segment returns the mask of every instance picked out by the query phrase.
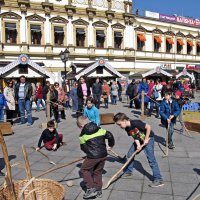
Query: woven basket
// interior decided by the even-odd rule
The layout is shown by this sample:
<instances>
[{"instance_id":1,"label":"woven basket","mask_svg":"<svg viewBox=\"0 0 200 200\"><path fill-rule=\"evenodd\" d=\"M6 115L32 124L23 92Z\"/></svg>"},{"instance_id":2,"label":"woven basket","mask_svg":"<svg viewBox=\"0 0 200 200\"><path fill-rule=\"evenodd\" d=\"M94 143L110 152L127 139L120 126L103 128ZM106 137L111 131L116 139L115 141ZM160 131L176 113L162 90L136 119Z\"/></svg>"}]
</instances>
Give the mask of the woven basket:
<instances>
[{"instance_id":1,"label":"woven basket","mask_svg":"<svg viewBox=\"0 0 200 200\"><path fill-rule=\"evenodd\" d=\"M34 190L36 194L36 199L39 200L63 200L64 198L64 188L62 185L55 181L48 179L35 179L34 181L33 179L34 189ZM32 200L31 195L33 192L30 185L25 188L24 192L23 198L20 198L20 194L24 187L28 182L28 180L19 180L21 181L14 182L14 187L16 195L18 200L24 199L25 200ZM5 186L0 189L0 200L12 200L9 195L7 186Z\"/></svg>"}]
</instances>

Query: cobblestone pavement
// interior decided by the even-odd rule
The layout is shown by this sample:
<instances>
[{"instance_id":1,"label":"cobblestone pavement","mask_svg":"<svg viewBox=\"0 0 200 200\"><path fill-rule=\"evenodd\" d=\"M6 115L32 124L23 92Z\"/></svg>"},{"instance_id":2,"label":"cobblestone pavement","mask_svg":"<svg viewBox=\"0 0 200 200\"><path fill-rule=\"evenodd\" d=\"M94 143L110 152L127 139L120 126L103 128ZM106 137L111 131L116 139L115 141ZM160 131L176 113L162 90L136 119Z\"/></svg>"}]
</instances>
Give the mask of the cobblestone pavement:
<instances>
[{"instance_id":1,"label":"cobblestone pavement","mask_svg":"<svg viewBox=\"0 0 200 200\"><path fill-rule=\"evenodd\" d=\"M152 179L152 173L146 158L143 152L136 156L135 169L132 177L127 179L120 178L107 189L103 191L103 196L102 200L185 200L193 199L196 195L200 193L200 133L192 133L192 138L179 133L180 126L179 121L175 127L174 140L176 148L169 151L169 157L163 158L163 154L158 145L159 142L164 150L163 144L165 136L165 129L161 127L160 120L153 115L151 118L146 118L144 121L152 125L155 134L155 154L162 174L165 182L165 187L151 189L148 186ZM26 145L33 177L48 169L53 167L45 157L30 148L32 146L36 146L42 130L38 127L41 123L46 121L44 110L38 113L33 111L34 123L31 127L23 126L18 124L14 125L14 135L5 137L11 164L18 162L23 162L21 150L21 144ZM66 120L62 120L58 127L58 131L64 134L64 140L67 144L59 149L55 152L50 152L43 150L50 158L53 161L57 164L65 163L78 158L84 155L80 150L78 138L80 131L76 126L76 119L72 117L72 110L66 110ZM81 187L82 185L82 178L79 177L80 163L79 163L60 169L43 177L53 179L64 185L65 189L65 200L82 200L83 191ZM114 134L116 142L114 150L122 156L124 156L131 144L131 138L126 135L126 133L115 125L107 125L102 126ZM131 118L135 119L139 118L140 112L128 108L128 104L126 102L115 105L109 105L109 109L100 108L100 113L114 112L112 113L125 112ZM103 176L103 182L106 183L109 178L120 168L122 164L112 156L108 156L108 161L106 162L105 169ZM26 178L24 169L15 166L12 170L14 180L22 179ZM74 184L71 188L66 185L68 180L73 180ZM3 183L4 178L0 177L0 183ZM1 164L2 164L2 153L0 152ZM196 100L200 100L198 93ZM3 170L5 173L5 169L2 165Z\"/></svg>"}]
</instances>

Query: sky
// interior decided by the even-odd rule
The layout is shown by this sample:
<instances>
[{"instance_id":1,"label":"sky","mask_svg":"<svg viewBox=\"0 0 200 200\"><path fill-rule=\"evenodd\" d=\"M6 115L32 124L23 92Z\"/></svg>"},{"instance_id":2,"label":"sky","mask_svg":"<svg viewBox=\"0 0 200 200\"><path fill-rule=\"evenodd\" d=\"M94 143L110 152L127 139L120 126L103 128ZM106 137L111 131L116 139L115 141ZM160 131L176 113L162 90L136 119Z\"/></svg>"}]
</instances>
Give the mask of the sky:
<instances>
[{"instance_id":1,"label":"sky","mask_svg":"<svg viewBox=\"0 0 200 200\"><path fill-rule=\"evenodd\" d=\"M139 15L140 13L140 12L144 14L145 10L156 12L164 14L168 14L170 15L177 14L177 16L188 16L196 19L200 19L200 10L199 12L200 6L200 0L133 0L133 6L134 12L137 8L139 11Z\"/></svg>"}]
</instances>

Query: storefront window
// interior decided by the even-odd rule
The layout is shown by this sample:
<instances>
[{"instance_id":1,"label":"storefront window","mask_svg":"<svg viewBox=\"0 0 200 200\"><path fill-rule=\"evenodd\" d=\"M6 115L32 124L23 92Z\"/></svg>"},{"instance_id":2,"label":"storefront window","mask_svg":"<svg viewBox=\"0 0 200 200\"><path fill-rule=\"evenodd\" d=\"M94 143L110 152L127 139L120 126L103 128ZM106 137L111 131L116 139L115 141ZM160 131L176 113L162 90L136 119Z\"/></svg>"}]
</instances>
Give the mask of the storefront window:
<instances>
[{"instance_id":1,"label":"storefront window","mask_svg":"<svg viewBox=\"0 0 200 200\"><path fill-rule=\"evenodd\" d=\"M142 51L144 50L144 47L146 39L145 35L141 34L138 34L137 37L137 50Z\"/></svg>"},{"instance_id":2,"label":"storefront window","mask_svg":"<svg viewBox=\"0 0 200 200\"><path fill-rule=\"evenodd\" d=\"M121 49L123 37L121 32L114 32L114 48Z\"/></svg>"},{"instance_id":3,"label":"storefront window","mask_svg":"<svg viewBox=\"0 0 200 200\"><path fill-rule=\"evenodd\" d=\"M184 43L182 39L177 39L177 53L180 54L182 53L182 51Z\"/></svg>"},{"instance_id":4,"label":"storefront window","mask_svg":"<svg viewBox=\"0 0 200 200\"><path fill-rule=\"evenodd\" d=\"M189 56L192 52L193 48L193 42L188 40L187 43L187 53Z\"/></svg>"},{"instance_id":5,"label":"storefront window","mask_svg":"<svg viewBox=\"0 0 200 200\"><path fill-rule=\"evenodd\" d=\"M64 41L64 32L63 27L59 27L55 26L54 29L54 39L55 45L63 45Z\"/></svg>"},{"instance_id":6,"label":"storefront window","mask_svg":"<svg viewBox=\"0 0 200 200\"><path fill-rule=\"evenodd\" d=\"M41 44L41 40L42 36L41 31L41 26L39 25L31 25L31 44Z\"/></svg>"},{"instance_id":7,"label":"storefront window","mask_svg":"<svg viewBox=\"0 0 200 200\"><path fill-rule=\"evenodd\" d=\"M96 47L99 48L104 48L105 36L105 35L103 30L97 30L96 33Z\"/></svg>"},{"instance_id":8,"label":"storefront window","mask_svg":"<svg viewBox=\"0 0 200 200\"><path fill-rule=\"evenodd\" d=\"M170 43L166 38L166 52L169 53L170 53L172 48L172 44L170 44Z\"/></svg>"},{"instance_id":9,"label":"storefront window","mask_svg":"<svg viewBox=\"0 0 200 200\"><path fill-rule=\"evenodd\" d=\"M16 23L5 23L5 41L6 43L15 44L17 43L17 36Z\"/></svg>"},{"instance_id":10,"label":"storefront window","mask_svg":"<svg viewBox=\"0 0 200 200\"><path fill-rule=\"evenodd\" d=\"M85 47L85 30L82 28L77 28L76 31L76 46L79 47Z\"/></svg>"},{"instance_id":11,"label":"storefront window","mask_svg":"<svg viewBox=\"0 0 200 200\"><path fill-rule=\"evenodd\" d=\"M160 37L159 36L155 36L154 39L154 50L155 52L159 52L161 45L162 41Z\"/></svg>"}]
</instances>

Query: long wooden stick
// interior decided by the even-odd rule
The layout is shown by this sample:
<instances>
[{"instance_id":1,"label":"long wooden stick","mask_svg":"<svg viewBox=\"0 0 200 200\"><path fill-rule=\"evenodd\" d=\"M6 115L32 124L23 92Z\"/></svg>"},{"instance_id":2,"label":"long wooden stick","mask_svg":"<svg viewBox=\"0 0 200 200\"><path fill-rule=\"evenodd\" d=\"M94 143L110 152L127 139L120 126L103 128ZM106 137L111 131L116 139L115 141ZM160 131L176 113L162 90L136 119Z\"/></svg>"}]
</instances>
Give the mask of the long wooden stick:
<instances>
[{"instance_id":1,"label":"long wooden stick","mask_svg":"<svg viewBox=\"0 0 200 200\"><path fill-rule=\"evenodd\" d=\"M110 151L118 158L121 160L123 160L127 157L126 156L122 157L117 154L116 152L111 149Z\"/></svg>"},{"instance_id":2,"label":"long wooden stick","mask_svg":"<svg viewBox=\"0 0 200 200\"><path fill-rule=\"evenodd\" d=\"M50 169L45 172L42 173L35 177L38 178L47 174L53 171L63 168L75 163L80 161L86 158L87 157L82 157L80 158L75 160L64 164L62 164L56 167L54 167Z\"/></svg>"},{"instance_id":3,"label":"long wooden stick","mask_svg":"<svg viewBox=\"0 0 200 200\"><path fill-rule=\"evenodd\" d=\"M24 145L22 144L21 146L24 159L25 163L25 168L28 179L29 180L33 179L32 178L32 175L29 162L27 153ZM34 192L31 194L33 200L34 200L38 199L36 197L36 193ZM33 181L30 185L32 191L33 190L34 190L34 186Z\"/></svg>"},{"instance_id":4,"label":"long wooden stick","mask_svg":"<svg viewBox=\"0 0 200 200\"><path fill-rule=\"evenodd\" d=\"M55 165L56 165L56 163L50 160L50 159L46 154L39 150L36 152L40 152L39 153L47 158L49 163ZM35 150L36 150L36 148L32 146L31 148Z\"/></svg>"},{"instance_id":5,"label":"long wooden stick","mask_svg":"<svg viewBox=\"0 0 200 200\"><path fill-rule=\"evenodd\" d=\"M118 176L128 165L132 160L136 154L140 152L142 150L136 150L126 162L114 175L110 178L106 185L102 188L103 190L108 188L110 185ZM141 149L145 146L143 145L145 144L141 145Z\"/></svg>"},{"instance_id":6,"label":"long wooden stick","mask_svg":"<svg viewBox=\"0 0 200 200\"><path fill-rule=\"evenodd\" d=\"M8 153L5 141L1 130L0 131L0 141L2 150L5 163L6 167L7 177L7 182L9 182L8 188L10 191L11 196L12 200L16 200L17 199L16 196L13 183L12 179L12 175L10 163L8 155Z\"/></svg>"},{"instance_id":7,"label":"long wooden stick","mask_svg":"<svg viewBox=\"0 0 200 200\"><path fill-rule=\"evenodd\" d=\"M168 151L169 151L168 147L169 139L168 141L169 129L170 125L169 122L166 130L166 149L165 156L168 156Z\"/></svg>"}]
</instances>

